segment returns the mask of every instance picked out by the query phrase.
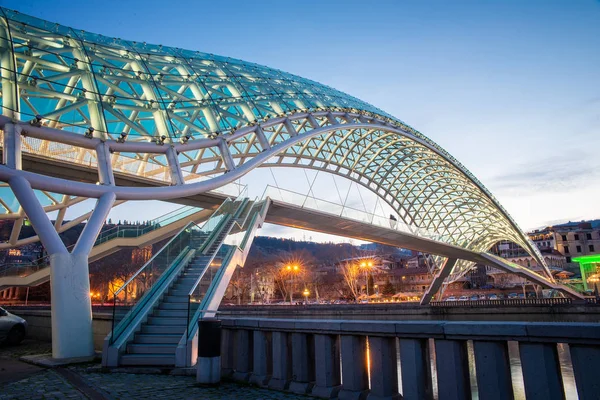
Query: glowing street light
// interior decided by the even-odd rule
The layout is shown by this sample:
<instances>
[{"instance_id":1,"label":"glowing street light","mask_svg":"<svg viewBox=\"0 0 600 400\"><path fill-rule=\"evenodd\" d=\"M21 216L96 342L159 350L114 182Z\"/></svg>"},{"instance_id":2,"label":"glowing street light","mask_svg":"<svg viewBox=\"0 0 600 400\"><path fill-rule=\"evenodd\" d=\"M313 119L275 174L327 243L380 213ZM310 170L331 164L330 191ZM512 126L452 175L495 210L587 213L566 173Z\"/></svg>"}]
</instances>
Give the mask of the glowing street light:
<instances>
[{"instance_id":1,"label":"glowing street light","mask_svg":"<svg viewBox=\"0 0 600 400\"><path fill-rule=\"evenodd\" d=\"M298 273L300 273L301 268L297 265L289 265L289 264L284 267L284 271L288 272L287 273L292 275L292 286L290 292L290 303L293 304L293 293L295 285L295 278Z\"/></svg>"},{"instance_id":2,"label":"glowing street light","mask_svg":"<svg viewBox=\"0 0 600 400\"><path fill-rule=\"evenodd\" d=\"M361 261L360 267L364 270L365 276L365 280L366 294L367 298L366 300L368 303L368 298L369 294L368 289L368 274L367 270L368 270L372 269L373 265L373 263L372 261L368 261L368 262L363 261L362 263Z\"/></svg>"},{"instance_id":3,"label":"glowing street light","mask_svg":"<svg viewBox=\"0 0 600 400\"><path fill-rule=\"evenodd\" d=\"M305 297L305 304L309 303L308 302L308 296L310 295L310 291L309 290L305 288L303 292L303 294Z\"/></svg>"}]
</instances>

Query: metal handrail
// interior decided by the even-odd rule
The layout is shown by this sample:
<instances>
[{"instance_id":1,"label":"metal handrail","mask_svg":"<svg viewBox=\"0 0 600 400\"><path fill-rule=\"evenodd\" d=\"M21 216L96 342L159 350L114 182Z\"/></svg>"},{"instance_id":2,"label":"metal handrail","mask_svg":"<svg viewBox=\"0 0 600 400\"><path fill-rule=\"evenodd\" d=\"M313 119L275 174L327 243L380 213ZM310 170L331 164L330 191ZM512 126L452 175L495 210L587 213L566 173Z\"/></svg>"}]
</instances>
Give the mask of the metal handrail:
<instances>
[{"instance_id":1,"label":"metal handrail","mask_svg":"<svg viewBox=\"0 0 600 400\"><path fill-rule=\"evenodd\" d=\"M348 210L363 214L370 218L369 224L374 225L375 218L379 218L387 220L390 218L381 215L361 210L341 204L311 196L301 193L286 189L284 189L267 184L263 193L263 198L268 197L268 189L271 188L280 192L288 192L303 197L304 201L298 207L305 209L310 209L315 210L315 208L310 207L306 205L306 199L312 199L316 201L329 204L337 207L341 207L341 211L339 213L335 213L324 210L316 209L317 211L361 222L365 222L349 216L344 216L344 210ZM438 240L441 240L444 236L434 231L428 229L410 225L402 221L396 220L394 226L389 229L398 230L402 225L406 227L411 234L415 234L419 233L424 236ZM281 201L285 203L286 201L282 199Z\"/></svg>"},{"instance_id":2,"label":"metal handrail","mask_svg":"<svg viewBox=\"0 0 600 400\"><path fill-rule=\"evenodd\" d=\"M128 284L133 280L146 268L151 265L155 258L168 246L176 239L178 238L178 236L192 225L195 223L190 222L180 230L157 252L124 283L113 295L116 296L123 291Z\"/></svg>"},{"instance_id":3,"label":"metal handrail","mask_svg":"<svg viewBox=\"0 0 600 400\"><path fill-rule=\"evenodd\" d=\"M118 328L121 326L122 322L126 320L130 314L135 313L134 317L139 313L138 308L139 310L140 304L144 305L147 303L146 299L157 290L152 290L157 287L158 282L156 282L149 291L145 293L142 297L129 311L119 323ZM111 331L110 344L113 344L115 340L115 322L116 304L117 294L115 294L113 298L113 311L112 316ZM182 252L173 260L169 266L165 271L166 272L170 270L175 266L179 264L188 252L189 250L189 246L186 246ZM118 338L122 334L123 328L117 337ZM164 273L159 280L160 282L164 276Z\"/></svg>"},{"instance_id":4,"label":"metal handrail","mask_svg":"<svg viewBox=\"0 0 600 400\"><path fill-rule=\"evenodd\" d=\"M101 232L95 242L95 245L105 243L113 239L114 237L106 238L116 232L118 237L118 233L121 231L136 231L136 237L138 236L141 229L141 235L153 230L158 225L166 219L179 216L191 210L197 209L200 210L199 208L190 206L184 206L169 212L150 221L148 224L132 226L126 225L117 225L110 229Z\"/></svg>"},{"instance_id":5,"label":"metal handrail","mask_svg":"<svg viewBox=\"0 0 600 400\"><path fill-rule=\"evenodd\" d=\"M186 326L186 343L188 338L189 332L191 305L191 299L193 294L197 288L207 270L223 244L224 238L219 246L215 251L213 255L207 264L207 267L204 271L196 280L188 293L187 321ZM241 225L234 219L248 203L248 199L242 197L246 192L246 188L240 194L233 203L234 204L239 201L241 201L241 203L229 218L233 218L233 222L229 227L226 234L228 235L236 224L240 230L243 229L243 224ZM237 246L232 246L224 258L221 265L224 265L225 261L228 262L232 256ZM221 233L221 229L216 229L212 232L215 237ZM204 296L203 301L207 298L211 285ZM222 227L231 220L228 219L220 226ZM196 320L195 316L199 313L197 309L192 320ZM245 222L248 215L246 215L243 221ZM208 237L205 243L209 243Z\"/></svg>"}]
</instances>

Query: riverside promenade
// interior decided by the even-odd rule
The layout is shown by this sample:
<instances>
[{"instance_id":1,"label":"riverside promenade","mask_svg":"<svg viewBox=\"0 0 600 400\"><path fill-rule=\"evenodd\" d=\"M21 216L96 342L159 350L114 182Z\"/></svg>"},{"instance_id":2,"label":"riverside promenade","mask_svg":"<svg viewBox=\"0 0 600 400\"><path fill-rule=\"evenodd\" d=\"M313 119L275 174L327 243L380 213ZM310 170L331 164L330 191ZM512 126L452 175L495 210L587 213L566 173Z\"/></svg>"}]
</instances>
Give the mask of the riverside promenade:
<instances>
[{"instance_id":1,"label":"riverside promenade","mask_svg":"<svg viewBox=\"0 0 600 400\"><path fill-rule=\"evenodd\" d=\"M136 374L124 372L104 372L98 363L81 364L62 368L44 368L25 363L19 360L22 356L51 352L51 343L27 340L21 346L0 347L0 400L74 399L110 400L115 399L224 399L232 400L239 399L278 399L289 400L310 398L305 396L259 388L233 382L224 382L217 387L202 387L197 385L194 376L164 374L155 369L138 370Z\"/></svg>"}]
</instances>

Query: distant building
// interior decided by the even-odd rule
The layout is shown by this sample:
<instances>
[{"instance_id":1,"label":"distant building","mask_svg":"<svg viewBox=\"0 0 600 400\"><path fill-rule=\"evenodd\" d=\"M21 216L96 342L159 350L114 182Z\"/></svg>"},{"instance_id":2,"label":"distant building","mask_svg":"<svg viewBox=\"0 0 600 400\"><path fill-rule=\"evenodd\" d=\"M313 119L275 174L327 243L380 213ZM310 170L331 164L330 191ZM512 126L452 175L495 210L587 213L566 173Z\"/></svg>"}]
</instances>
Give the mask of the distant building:
<instances>
[{"instance_id":1,"label":"distant building","mask_svg":"<svg viewBox=\"0 0 600 400\"><path fill-rule=\"evenodd\" d=\"M540 251L548 265L561 268L577 267L571 260L575 257L600 254L600 220L592 220L590 221L572 222L548 227L530 232L529 237ZM536 266L535 260L516 244L504 241L493 247L493 252L516 263L525 267Z\"/></svg>"},{"instance_id":2,"label":"distant building","mask_svg":"<svg viewBox=\"0 0 600 400\"><path fill-rule=\"evenodd\" d=\"M579 223L568 223L553 227L556 245L556 249L566 257L567 263L571 263L573 257L578 257L590 255L600 254L600 226L594 227L594 221L584 221Z\"/></svg>"}]
</instances>

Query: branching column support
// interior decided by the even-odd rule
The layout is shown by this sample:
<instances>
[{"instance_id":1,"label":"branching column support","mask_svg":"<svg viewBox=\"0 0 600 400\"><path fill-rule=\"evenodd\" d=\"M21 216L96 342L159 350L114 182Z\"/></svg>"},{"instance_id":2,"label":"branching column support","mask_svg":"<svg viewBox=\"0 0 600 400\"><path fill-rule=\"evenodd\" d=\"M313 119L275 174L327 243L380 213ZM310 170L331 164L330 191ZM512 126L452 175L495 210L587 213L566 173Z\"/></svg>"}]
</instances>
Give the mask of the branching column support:
<instances>
[{"instance_id":1,"label":"branching column support","mask_svg":"<svg viewBox=\"0 0 600 400\"><path fill-rule=\"evenodd\" d=\"M438 272L436 276L428 289L421 299L421 305L428 305L435 294L440 288L443 282L450 274L453 268L457 261L457 259L450 259L450 258L445 261L443 265Z\"/></svg>"},{"instance_id":2,"label":"branching column support","mask_svg":"<svg viewBox=\"0 0 600 400\"><path fill-rule=\"evenodd\" d=\"M52 354L55 359L66 359L93 356L94 352L88 259L88 255L107 216L114 203L116 197L114 193L107 193L101 196L76 245L73 253L69 253L38 200L28 181L20 175L9 179L9 185L20 203L49 255L50 263L52 336Z\"/></svg>"}]
</instances>

